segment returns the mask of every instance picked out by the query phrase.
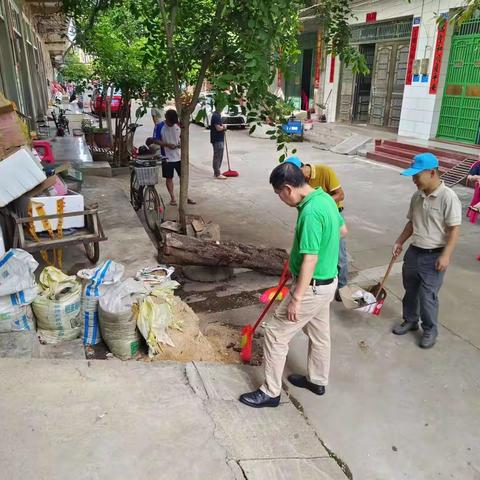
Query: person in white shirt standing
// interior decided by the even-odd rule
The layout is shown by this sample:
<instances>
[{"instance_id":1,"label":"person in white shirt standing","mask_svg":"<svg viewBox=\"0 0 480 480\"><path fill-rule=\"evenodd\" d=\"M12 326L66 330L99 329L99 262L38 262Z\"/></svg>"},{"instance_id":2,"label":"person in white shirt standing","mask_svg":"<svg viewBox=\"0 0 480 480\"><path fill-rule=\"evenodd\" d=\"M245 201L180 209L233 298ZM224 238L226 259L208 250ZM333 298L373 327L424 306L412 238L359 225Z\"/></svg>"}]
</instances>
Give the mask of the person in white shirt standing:
<instances>
[{"instance_id":1,"label":"person in white shirt standing","mask_svg":"<svg viewBox=\"0 0 480 480\"><path fill-rule=\"evenodd\" d=\"M438 317L439 305L438 294L443 282L444 276L459 237L462 213L461 202L454 191L445 186L439 175L437 158L432 153L422 153L415 156L410 168L403 171L401 175L413 177L417 190L412 197L407 217L408 221L393 247L393 255L398 256L401 252L404 244L411 236L412 242L404 257L402 273L405 294L403 298L403 322L393 327L393 333L399 336L418 329L421 320L423 332L419 345L423 348L431 348L435 343L438 333Z\"/></svg>"},{"instance_id":2,"label":"person in white shirt standing","mask_svg":"<svg viewBox=\"0 0 480 480\"><path fill-rule=\"evenodd\" d=\"M150 141L150 143L157 144L164 148L166 160L162 164L162 175L166 180L166 186L171 198L170 205L175 206L177 205L177 201L175 195L173 177L174 179L174 172L177 172L178 177L181 177L181 163L180 140L181 130L178 124L179 122L177 112L172 109L168 109L165 114L165 124L161 130L161 139ZM188 199L188 204L195 204L194 200Z\"/></svg>"}]
</instances>

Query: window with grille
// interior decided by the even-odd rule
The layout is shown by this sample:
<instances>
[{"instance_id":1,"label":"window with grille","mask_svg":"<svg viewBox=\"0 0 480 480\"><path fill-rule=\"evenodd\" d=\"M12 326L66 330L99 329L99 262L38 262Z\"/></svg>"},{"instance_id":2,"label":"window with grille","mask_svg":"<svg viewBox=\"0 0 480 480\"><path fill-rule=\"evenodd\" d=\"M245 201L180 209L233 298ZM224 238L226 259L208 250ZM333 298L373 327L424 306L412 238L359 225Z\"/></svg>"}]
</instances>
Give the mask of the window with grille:
<instances>
[{"instance_id":1,"label":"window with grille","mask_svg":"<svg viewBox=\"0 0 480 480\"><path fill-rule=\"evenodd\" d=\"M465 36L476 35L480 34L480 18L475 18L475 19L468 21L464 22L456 28L455 35L461 36Z\"/></svg>"},{"instance_id":2,"label":"window with grille","mask_svg":"<svg viewBox=\"0 0 480 480\"><path fill-rule=\"evenodd\" d=\"M387 22L383 22L371 24L368 24L356 27L352 27L352 34L351 43L371 43L379 41L401 39L409 39L411 34L412 18L408 16L408 18Z\"/></svg>"}]
</instances>

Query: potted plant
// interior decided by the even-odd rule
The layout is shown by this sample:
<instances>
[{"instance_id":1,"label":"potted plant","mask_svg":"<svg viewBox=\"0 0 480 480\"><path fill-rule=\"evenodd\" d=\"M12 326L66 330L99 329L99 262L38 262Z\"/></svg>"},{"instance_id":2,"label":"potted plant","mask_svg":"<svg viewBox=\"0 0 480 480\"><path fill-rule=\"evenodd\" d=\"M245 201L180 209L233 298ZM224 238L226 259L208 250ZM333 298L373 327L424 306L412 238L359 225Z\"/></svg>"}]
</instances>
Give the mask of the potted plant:
<instances>
[{"instance_id":1,"label":"potted plant","mask_svg":"<svg viewBox=\"0 0 480 480\"><path fill-rule=\"evenodd\" d=\"M97 127L93 128L93 137L95 144L99 147L104 148L111 147L112 145L112 140L109 133L107 128L102 128Z\"/></svg>"}]
</instances>

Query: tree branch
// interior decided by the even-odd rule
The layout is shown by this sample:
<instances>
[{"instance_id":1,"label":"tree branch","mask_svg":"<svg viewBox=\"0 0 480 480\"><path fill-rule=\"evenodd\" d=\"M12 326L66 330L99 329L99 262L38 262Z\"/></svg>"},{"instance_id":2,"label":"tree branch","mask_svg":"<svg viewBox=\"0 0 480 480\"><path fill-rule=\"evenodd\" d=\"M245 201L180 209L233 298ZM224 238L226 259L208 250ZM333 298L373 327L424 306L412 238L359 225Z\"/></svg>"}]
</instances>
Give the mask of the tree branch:
<instances>
[{"instance_id":1,"label":"tree branch","mask_svg":"<svg viewBox=\"0 0 480 480\"><path fill-rule=\"evenodd\" d=\"M176 12L172 11L172 19L168 19L164 0L158 0L158 4L160 8L161 13L165 28L169 61L173 82L175 97L175 101L177 110L180 114L181 106L181 92L178 75L176 58L176 54L173 42L173 38L174 26L171 24L176 17Z\"/></svg>"},{"instance_id":2,"label":"tree branch","mask_svg":"<svg viewBox=\"0 0 480 480\"><path fill-rule=\"evenodd\" d=\"M198 100L199 96L212 55L215 42L214 33L214 28L212 28L207 46L206 52L202 60L201 66L194 91L191 101L189 105L188 110L189 114L192 113ZM217 8L213 22L213 26L217 25L221 17L222 12L225 6L225 0L217 2Z\"/></svg>"}]
</instances>

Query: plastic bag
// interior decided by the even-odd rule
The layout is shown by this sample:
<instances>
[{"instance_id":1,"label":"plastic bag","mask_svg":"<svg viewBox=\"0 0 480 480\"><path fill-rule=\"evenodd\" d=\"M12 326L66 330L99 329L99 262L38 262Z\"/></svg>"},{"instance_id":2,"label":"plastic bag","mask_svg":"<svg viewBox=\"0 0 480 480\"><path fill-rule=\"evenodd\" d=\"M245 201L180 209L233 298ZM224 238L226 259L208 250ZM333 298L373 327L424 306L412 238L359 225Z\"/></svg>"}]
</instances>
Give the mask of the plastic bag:
<instances>
[{"instance_id":1,"label":"plastic bag","mask_svg":"<svg viewBox=\"0 0 480 480\"><path fill-rule=\"evenodd\" d=\"M170 280L171 275L173 274L175 270L173 267L169 267L165 265L157 265L159 266L143 268L137 272L135 278L140 281L144 282L146 286L149 286L153 288L165 282Z\"/></svg>"},{"instance_id":2,"label":"plastic bag","mask_svg":"<svg viewBox=\"0 0 480 480\"><path fill-rule=\"evenodd\" d=\"M173 312L174 297L173 290L179 286L177 282L169 280L165 282L158 288L153 291L139 303L139 308L137 322L138 327L142 335L145 339L149 348L149 358L161 352L161 344L166 344L174 347L174 344L167 332L167 328L176 328L180 329L181 325L175 323Z\"/></svg>"},{"instance_id":3,"label":"plastic bag","mask_svg":"<svg viewBox=\"0 0 480 480\"><path fill-rule=\"evenodd\" d=\"M36 283L33 273L38 266L38 262L27 252L21 249L10 249L0 260L0 297L12 294L35 287Z\"/></svg>"},{"instance_id":4,"label":"plastic bag","mask_svg":"<svg viewBox=\"0 0 480 480\"><path fill-rule=\"evenodd\" d=\"M86 345L95 345L101 341L98 319L98 299L106 293L110 287L119 281L123 275L124 271L124 266L111 260L108 260L101 265L93 269L88 269L80 270L77 274L78 277L84 280L84 286L81 301L81 311L80 316L83 327L83 343Z\"/></svg>"},{"instance_id":5,"label":"plastic bag","mask_svg":"<svg viewBox=\"0 0 480 480\"><path fill-rule=\"evenodd\" d=\"M68 289L76 288L81 285L75 276L69 276L65 274L60 270L52 266L44 268L39 278L39 282L42 289L42 295L50 299L54 299L63 292Z\"/></svg>"},{"instance_id":6,"label":"plastic bag","mask_svg":"<svg viewBox=\"0 0 480 480\"><path fill-rule=\"evenodd\" d=\"M121 313L130 312L133 304L136 300L148 294L149 292L146 286L142 282L136 281L131 277L120 283L111 286L99 300L100 307L106 312L114 314L117 313Z\"/></svg>"},{"instance_id":7,"label":"plastic bag","mask_svg":"<svg viewBox=\"0 0 480 480\"><path fill-rule=\"evenodd\" d=\"M140 299L148 293L144 284L130 278L120 283L113 285L99 300L99 319L100 331L103 339L112 353L119 358L123 360L129 359L135 356L138 351L140 339L141 337L137 328L136 319L138 312L138 308L135 309L135 315L132 309L134 302Z\"/></svg>"}]
</instances>

